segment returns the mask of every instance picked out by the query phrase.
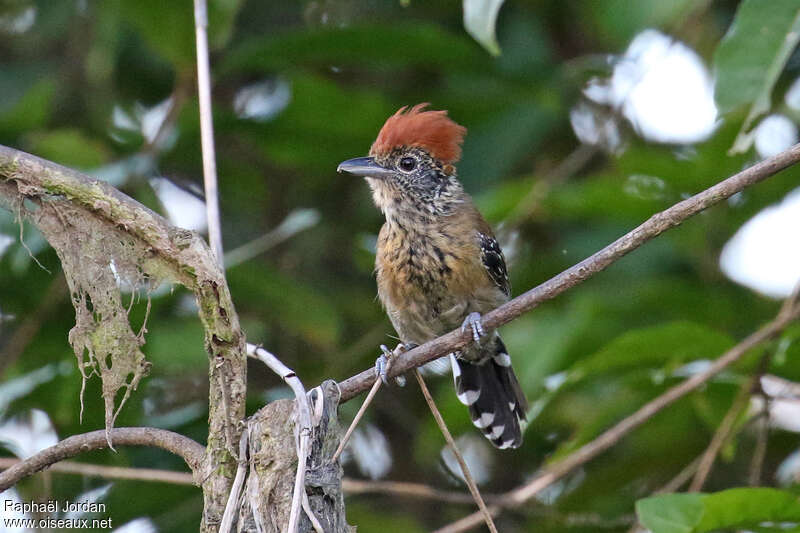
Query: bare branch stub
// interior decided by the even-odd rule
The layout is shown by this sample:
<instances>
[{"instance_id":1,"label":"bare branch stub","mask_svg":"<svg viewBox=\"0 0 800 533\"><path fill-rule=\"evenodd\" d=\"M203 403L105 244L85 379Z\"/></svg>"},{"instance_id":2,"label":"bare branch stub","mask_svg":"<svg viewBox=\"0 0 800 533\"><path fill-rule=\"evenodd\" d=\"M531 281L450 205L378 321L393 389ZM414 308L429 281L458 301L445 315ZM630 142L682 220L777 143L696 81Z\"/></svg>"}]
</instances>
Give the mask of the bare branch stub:
<instances>
[{"instance_id":1,"label":"bare branch stub","mask_svg":"<svg viewBox=\"0 0 800 533\"><path fill-rule=\"evenodd\" d=\"M238 531L251 532L284 533L288 524L293 500L292 496L298 460L296 455L295 434L297 419L296 402L291 400L278 400L267 405L250 418L249 424L251 429L249 475L245 485L238 521ZM326 532L335 533L352 533L352 528L346 523L344 501L341 488L342 470L338 462L332 462L331 458L338 444L341 433L337 417L338 391L334 382L328 381L309 393L312 397L322 390L325 398L314 398L315 405L321 404L321 415L315 422L307 462L304 491L308 495L309 507ZM302 533L311 533L314 529L312 523L305 514L301 514L298 530Z\"/></svg>"}]
</instances>

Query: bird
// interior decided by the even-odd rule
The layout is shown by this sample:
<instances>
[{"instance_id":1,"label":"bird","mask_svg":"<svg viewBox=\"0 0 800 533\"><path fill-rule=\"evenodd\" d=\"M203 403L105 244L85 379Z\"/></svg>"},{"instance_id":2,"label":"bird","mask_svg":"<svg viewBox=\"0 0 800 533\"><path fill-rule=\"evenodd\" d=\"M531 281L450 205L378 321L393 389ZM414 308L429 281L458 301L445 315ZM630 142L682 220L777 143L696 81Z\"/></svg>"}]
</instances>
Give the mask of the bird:
<instances>
[{"instance_id":1,"label":"bird","mask_svg":"<svg viewBox=\"0 0 800 533\"><path fill-rule=\"evenodd\" d=\"M379 298L403 346L408 348L420 345L459 327L472 333L472 342L450 357L457 398L468 407L472 422L498 449L517 448L521 445L528 403L511 365L511 359L498 331L483 329L481 315L508 301L511 291L504 255L491 229L458 179L455 164L460 158L466 128L453 121L445 110L431 110L424 104L402 107L385 121L366 157L350 159L339 164L337 171L365 178L375 203L386 218L377 239L375 268Z\"/></svg>"}]
</instances>

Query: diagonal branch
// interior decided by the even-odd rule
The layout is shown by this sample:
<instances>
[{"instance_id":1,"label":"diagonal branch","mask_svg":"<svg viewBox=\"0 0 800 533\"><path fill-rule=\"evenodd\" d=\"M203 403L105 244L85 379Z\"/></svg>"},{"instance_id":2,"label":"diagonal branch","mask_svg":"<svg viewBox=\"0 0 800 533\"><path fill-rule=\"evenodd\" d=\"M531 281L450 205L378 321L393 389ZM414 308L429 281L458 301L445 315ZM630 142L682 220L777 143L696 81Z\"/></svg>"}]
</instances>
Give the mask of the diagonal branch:
<instances>
[{"instance_id":1,"label":"diagonal branch","mask_svg":"<svg viewBox=\"0 0 800 533\"><path fill-rule=\"evenodd\" d=\"M15 464L0 474L0 492L14 485L22 479L42 470L55 463L78 455L84 452L107 448L106 430L99 430L69 437L50 447L26 459ZM205 453L205 447L193 440L180 434L162 429L145 427L111 428L111 436L115 445L149 446L161 448L181 457L195 474L200 471Z\"/></svg>"},{"instance_id":2,"label":"diagonal branch","mask_svg":"<svg viewBox=\"0 0 800 533\"><path fill-rule=\"evenodd\" d=\"M591 256L538 286L531 289L482 317L482 323L485 329L490 330L507 323L600 272L624 256L665 231L677 226L690 217L710 207L800 161L800 143L785 151L764 160L665 210L650 217L647 221ZM462 348L472 339L470 334L457 329L415 348L396 358L389 372L390 377L398 375L432 360ZM376 378L374 368L364 371L341 382L342 402L346 401L370 388Z\"/></svg>"},{"instance_id":3,"label":"diagonal branch","mask_svg":"<svg viewBox=\"0 0 800 533\"><path fill-rule=\"evenodd\" d=\"M800 317L800 285L784 303L776 317L719 357L705 370L696 374L652 400L612 427L559 462L552 465L528 482L505 494L504 507L515 507L522 504L575 469L591 460L614 445L630 432L679 399L698 388L724 369L740 359L752 349L773 338ZM466 531L482 523L483 515L477 512L436 531L435 533L454 533ZM499 505L489 507L490 512L499 512Z\"/></svg>"},{"instance_id":4,"label":"diagonal branch","mask_svg":"<svg viewBox=\"0 0 800 533\"><path fill-rule=\"evenodd\" d=\"M481 513L488 528L491 533L498 533L491 514L488 509L465 460L458 448L452 435L447 427L445 422L419 370L415 369L414 374L423 395L439 428L452 452L460 466L464 480Z\"/></svg>"}]
</instances>

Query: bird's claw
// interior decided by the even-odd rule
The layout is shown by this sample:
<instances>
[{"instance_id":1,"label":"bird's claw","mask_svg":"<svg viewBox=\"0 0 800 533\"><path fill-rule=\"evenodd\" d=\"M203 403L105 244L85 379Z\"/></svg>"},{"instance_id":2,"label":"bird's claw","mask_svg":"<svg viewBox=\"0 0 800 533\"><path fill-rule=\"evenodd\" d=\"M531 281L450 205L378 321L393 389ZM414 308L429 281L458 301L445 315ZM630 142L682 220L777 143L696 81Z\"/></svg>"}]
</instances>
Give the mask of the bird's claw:
<instances>
[{"instance_id":1,"label":"bird's claw","mask_svg":"<svg viewBox=\"0 0 800 533\"><path fill-rule=\"evenodd\" d=\"M477 312L470 312L462 323L461 331L466 332L468 327L471 329L474 342L478 342L485 333L481 321L481 314Z\"/></svg>"},{"instance_id":2,"label":"bird's claw","mask_svg":"<svg viewBox=\"0 0 800 533\"><path fill-rule=\"evenodd\" d=\"M390 358L395 355L395 352L391 351L384 345L379 345L382 353L376 360L375 365L376 374L380 377L384 384L389 385L387 372L391 362ZM405 385L406 381L404 376L396 376L395 379L396 384L401 387ZM402 344L399 344L395 351L401 354L405 349Z\"/></svg>"}]
</instances>

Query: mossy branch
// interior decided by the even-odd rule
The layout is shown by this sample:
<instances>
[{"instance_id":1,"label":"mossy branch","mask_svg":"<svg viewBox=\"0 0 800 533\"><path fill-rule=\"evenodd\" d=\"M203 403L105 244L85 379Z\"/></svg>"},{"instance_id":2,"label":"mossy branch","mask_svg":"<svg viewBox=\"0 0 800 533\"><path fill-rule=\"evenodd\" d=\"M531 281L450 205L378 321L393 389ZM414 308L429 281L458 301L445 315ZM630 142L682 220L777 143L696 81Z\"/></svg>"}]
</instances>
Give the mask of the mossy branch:
<instances>
[{"instance_id":1,"label":"mossy branch","mask_svg":"<svg viewBox=\"0 0 800 533\"><path fill-rule=\"evenodd\" d=\"M221 518L236 465L231 449L238 440L245 407L246 375L245 341L223 272L204 240L196 233L174 227L162 217L109 185L76 171L11 148L0 146L0 203L37 225L59 254L69 283L76 314L76 325L70 335L85 378L97 371L103 379L106 402L107 435L119 408L115 412L113 400L117 390L124 389L126 398L148 368L137 346L143 342L140 334L133 334L127 321L127 314L120 304L116 279L123 270L141 280L160 282L166 280L182 284L194 292L205 331L205 344L210 360L210 396L209 433L203 486L205 499L203 530L212 530ZM121 359L124 376L115 374L100 363L106 355ZM86 304L87 294L94 309L102 299L103 313L95 313ZM94 269L91 276L83 272L86 268ZM119 344L125 347L120 354Z\"/></svg>"}]
</instances>

